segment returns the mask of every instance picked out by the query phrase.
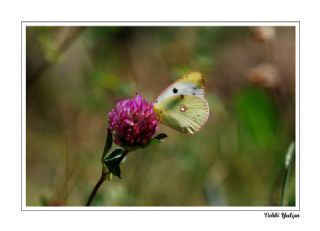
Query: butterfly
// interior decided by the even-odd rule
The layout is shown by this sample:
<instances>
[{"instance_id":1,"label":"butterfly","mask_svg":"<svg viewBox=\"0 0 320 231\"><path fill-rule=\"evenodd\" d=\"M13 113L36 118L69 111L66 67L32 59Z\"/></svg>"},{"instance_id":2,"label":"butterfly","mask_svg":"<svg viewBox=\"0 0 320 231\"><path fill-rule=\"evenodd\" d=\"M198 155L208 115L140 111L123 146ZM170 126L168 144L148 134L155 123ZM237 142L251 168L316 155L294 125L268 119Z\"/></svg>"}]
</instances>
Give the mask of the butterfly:
<instances>
[{"instance_id":1,"label":"butterfly","mask_svg":"<svg viewBox=\"0 0 320 231\"><path fill-rule=\"evenodd\" d=\"M186 74L163 91L156 99L154 105L154 109L160 122L182 133L193 134L199 131L208 120L209 116L209 106L207 102L204 98L204 79L200 72L192 72L187 74Z\"/></svg>"}]
</instances>

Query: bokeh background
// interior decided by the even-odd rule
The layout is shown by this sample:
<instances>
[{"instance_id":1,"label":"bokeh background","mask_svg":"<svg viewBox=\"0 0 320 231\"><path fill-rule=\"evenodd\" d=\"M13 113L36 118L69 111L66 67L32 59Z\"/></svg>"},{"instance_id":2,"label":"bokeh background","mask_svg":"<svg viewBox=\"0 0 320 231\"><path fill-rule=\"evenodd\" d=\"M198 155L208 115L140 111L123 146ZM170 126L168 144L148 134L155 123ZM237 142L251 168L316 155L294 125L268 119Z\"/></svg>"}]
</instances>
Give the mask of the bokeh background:
<instances>
[{"instance_id":1,"label":"bokeh background","mask_svg":"<svg viewBox=\"0 0 320 231\"><path fill-rule=\"evenodd\" d=\"M154 100L161 91L188 71L199 71L204 75L206 83L206 98L210 106L211 114L208 122L200 132L194 135L181 134L164 126L159 129L169 135L165 142L129 154L122 166L122 179L115 178L110 182L103 183L92 205L118 206L278 206L280 202L286 152L291 142L295 140L295 27L27 27L26 34L26 140L26 206L43 205L83 206L101 173L100 160L107 132L107 114L119 99L132 97L137 92L150 101ZM295 171L293 162L286 194L286 205L295 206Z\"/></svg>"}]
</instances>

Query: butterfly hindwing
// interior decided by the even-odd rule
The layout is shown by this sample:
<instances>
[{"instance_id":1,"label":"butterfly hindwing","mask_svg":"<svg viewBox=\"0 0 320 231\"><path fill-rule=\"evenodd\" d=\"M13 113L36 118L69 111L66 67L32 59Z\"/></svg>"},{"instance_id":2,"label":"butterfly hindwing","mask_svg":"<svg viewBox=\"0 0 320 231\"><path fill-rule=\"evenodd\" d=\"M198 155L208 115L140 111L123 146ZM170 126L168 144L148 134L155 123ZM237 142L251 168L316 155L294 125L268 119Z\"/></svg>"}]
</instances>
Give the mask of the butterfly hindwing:
<instances>
[{"instance_id":1,"label":"butterfly hindwing","mask_svg":"<svg viewBox=\"0 0 320 231\"><path fill-rule=\"evenodd\" d=\"M161 93L156 100L156 102L159 102L169 97L176 95L190 95L202 97L204 96L204 80L202 75L198 72L192 72L185 75L181 78L172 84Z\"/></svg>"},{"instance_id":2,"label":"butterfly hindwing","mask_svg":"<svg viewBox=\"0 0 320 231\"><path fill-rule=\"evenodd\" d=\"M159 118L162 123L180 132L192 134L200 130L201 127L207 122L209 115L209 107L207 102L203 98L198 96L184 95L174 95L162 100L154 105L154 108L157 113Z\"/></svg>"}]
</instances>

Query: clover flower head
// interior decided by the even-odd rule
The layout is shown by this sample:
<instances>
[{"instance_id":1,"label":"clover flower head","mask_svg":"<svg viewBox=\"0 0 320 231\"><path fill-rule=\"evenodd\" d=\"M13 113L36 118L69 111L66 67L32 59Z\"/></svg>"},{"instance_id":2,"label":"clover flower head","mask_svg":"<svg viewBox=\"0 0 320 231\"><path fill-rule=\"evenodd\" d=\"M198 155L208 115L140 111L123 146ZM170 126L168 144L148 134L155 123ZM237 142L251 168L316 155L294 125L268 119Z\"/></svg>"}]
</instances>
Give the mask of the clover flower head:
<instances>
[{"instance_id":1,"label":"clover flower head","mask_svg":"<svg viewBox=\"0 0 320 231\"><path fill-rule=\"evenodd\" d=\"M152 139L153 135L157 132L159 123L156 114L154 110L153 104L142 98L142 96L138 94L131 99L120 100L108 115L109 130L111 130L113 137L115 143L119 145L124 147L140 145L145 145Z\"/></svg>"}]
</instances>

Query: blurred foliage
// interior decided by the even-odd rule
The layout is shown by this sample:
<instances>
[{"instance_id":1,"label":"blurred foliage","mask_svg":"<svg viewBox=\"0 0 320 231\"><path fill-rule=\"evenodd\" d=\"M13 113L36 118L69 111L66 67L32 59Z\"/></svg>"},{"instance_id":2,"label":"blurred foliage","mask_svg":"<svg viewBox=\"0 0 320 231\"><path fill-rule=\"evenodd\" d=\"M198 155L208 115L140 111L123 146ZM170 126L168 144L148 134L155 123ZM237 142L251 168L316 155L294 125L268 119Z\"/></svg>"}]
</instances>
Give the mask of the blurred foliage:
<instances>
[{"instance_id":1,"label":"blurred foliage","mask_svg":"<svg viewBox=\"0 0 320 231\"><path fill-rule=\"evenodd\" d=\"M27 205L84 205L94 185L100 176L101 166L100 160L107 130L107 114L119 99L131 97L137 92L152 101L163 89L186 72L196 70L204 73L206 84L206 96L211 112L208 123L200 132L192 136L181 134L162 126L160 130L169 136L163 144L153 146L130 153L122 167L122 179L114 179L101 187L92 205L155 206L201 206L205 205L220 206L279 206L280 200L285 157L288 146L295 138L295 32L293 27L259 28L235 27L28 27L26 39L27 49L27 102L26 187ZM295 170L293 165L289 178L286 197L289 205L295 205Z\"/></svg>"}]
</instances>

